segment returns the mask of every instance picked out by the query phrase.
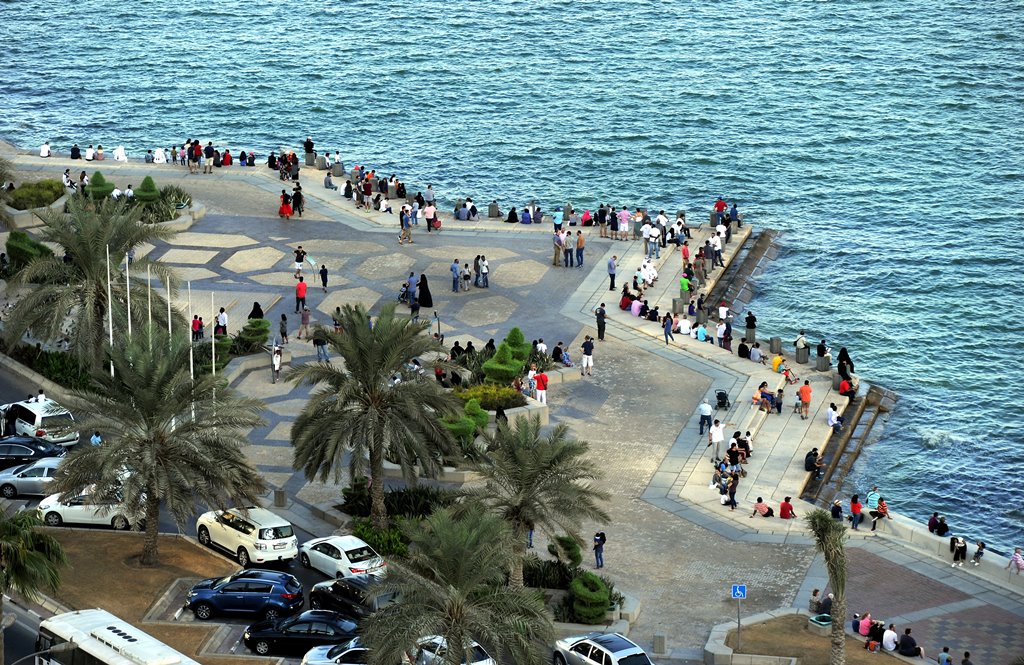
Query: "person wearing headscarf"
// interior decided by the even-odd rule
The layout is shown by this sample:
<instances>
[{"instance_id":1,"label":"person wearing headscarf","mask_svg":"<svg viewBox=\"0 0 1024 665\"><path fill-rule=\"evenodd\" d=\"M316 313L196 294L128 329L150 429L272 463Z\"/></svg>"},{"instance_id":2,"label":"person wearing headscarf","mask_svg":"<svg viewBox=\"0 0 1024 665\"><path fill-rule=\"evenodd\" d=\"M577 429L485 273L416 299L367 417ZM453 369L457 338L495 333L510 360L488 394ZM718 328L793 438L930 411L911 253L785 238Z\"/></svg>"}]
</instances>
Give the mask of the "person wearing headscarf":
<instances>
[{"instance_id":1,"label":"person wearing headscarf","mask_svg":"<svg viewBox=\"0 0 1024 665\"><path fill-rule=\"evenodd\" d=\"M167 161L165 152L163 148L157 148L154 153L153 160L153 164L165 164Z\"/></svg>"},{"instance_id":2,"label":"person wearing headscarf","mask_svg":"<svg viewBox=\"0 0 1024 665\"><path fill-rule=\"evenodd\" d=\"M512 207L509 212L506 221L508 223L519 223L519 219L518 214L515 207Z\"/></svg>"},{"instance_id":3,"label":"person wearing headscarf","mask_svg":"<svg viewBox=\"0 0 1024 665\"><path fill-rule=\"evenodd\" d=\"M124 146L117 146L113 152L114 160L120 162L127 162L128 160Z\"/></svg>"},{"instance_id":4,"label":"person wearing headscarf","mask_svg":"<svg viewBox=\"0 0 1024 665\"><path fill-rule=\"evenodd\" d=\"M263 310L258 302L254 302L252 309L249 314L247 318L250 319L261 319L265 318Z\"/></svg>"},{"instance_id":5,"label":"person wearing headscarf","mask_svg":"<svg viewBox=\"0 0 1024 665\"><path fill-rule=\"evenodd\" d=\"M848 381L852 382L852 377L855 371L854 363L852 361L846 348L842 347L839 352L837 359L837 371L840 377Z\"/></svg>"},{"instance_id":6,"label":"person wearing headscarf","mask_svg":"<svg viewBox=\"0 0 1024 665\"><path fill-rule=\"evenodd\" d=\"M431 308L433 305L432 295L430 291L426 276L425 274L421 274L418 284L419 294L417 300L421 307Z\"/></svg>"}]
</instances>

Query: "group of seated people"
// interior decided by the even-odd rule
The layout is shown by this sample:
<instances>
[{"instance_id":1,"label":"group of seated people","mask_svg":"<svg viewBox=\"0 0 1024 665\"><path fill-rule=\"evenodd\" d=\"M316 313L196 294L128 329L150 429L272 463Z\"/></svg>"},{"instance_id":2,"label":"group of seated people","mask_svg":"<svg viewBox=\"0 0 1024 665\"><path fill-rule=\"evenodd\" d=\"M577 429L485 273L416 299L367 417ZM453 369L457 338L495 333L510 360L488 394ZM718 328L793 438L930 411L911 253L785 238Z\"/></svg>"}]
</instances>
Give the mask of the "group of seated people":
<instances>
[{"instance_id":1,"label":"group of seated people","mask_svg":"<svg viewBox=\"0 0 1024 665\"><path fill-rule=\"evenodd\" d=\"M658 306L651 307L648 300L642 298L642 290L637 294L632 291L629 285L624 285L620 294L619 308L636 317L664 325L666 318L670 318L672 322L671 332L686 335L701 342L713 343L714 339L704 324L692 323L687 316L676 313L662 315Z\"/></svg>"},{"instance_id":2,"label":"group of seated people","mask_svg":"<svg viewBox=\"0 0 1024 665\"><path fill-rule=\"evenodd\" d=\"M750 518L759 515L764 518L770 518L775 516L774 509L770 506L759 496L756 500ZM794 519L797 517L792 502L792 497L787 496L780 502L779 519Z\"/></svg>"},{"instance_id":3,"label":"group of seated people","mask_svg":"<svg viewBox=\"0 0 1024 665\"><path fill-rule=\"evenodd\" d=\"M453 212L453 215L456 220L463 221L479 221L479 212L475 204L471 198L466 198L462 205L456 207Z\"/></svg>"},{"instance_id":4,"label":"group of seated people","mask_svg":"<svg viewBox=\"0 0 1024 665\"><path fill-rule=\"evenodd\" d=\"M780 388L774 393L768 386L767 381L762 381L753 394L751 399L753 404L758 406L758 409L769 413L774 410L781 415L784 401L784 390Z\"/></svg>"}]
</instances>

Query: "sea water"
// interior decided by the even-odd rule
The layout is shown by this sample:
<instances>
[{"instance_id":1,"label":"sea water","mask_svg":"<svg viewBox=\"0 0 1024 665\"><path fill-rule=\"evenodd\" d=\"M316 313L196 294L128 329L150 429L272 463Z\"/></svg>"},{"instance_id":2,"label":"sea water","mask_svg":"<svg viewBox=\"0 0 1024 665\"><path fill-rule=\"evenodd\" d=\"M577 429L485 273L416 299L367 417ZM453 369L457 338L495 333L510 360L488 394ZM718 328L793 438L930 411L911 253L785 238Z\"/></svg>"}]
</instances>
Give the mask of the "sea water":
<instances>
[{"instance_id":1,"label":"sea water","mask_svg":"<svg viewBox=\"0 0 1024 665\"><path fill-rule=\"evenodd\" d=\"M791 340L800 328L849 349L860 375L900 393L897 411L855 469L859 488L878 483L893 510L924 520L934 509L948 514L954 532L983 538L1000 550L1024 543L1022 473L1022 278L1024 243L1020 234L1024 104L1024 48L1015 28L1024 16L1021 2L841 1L612 2L607 0L343 2L91 0L74 3L28 1L1 3L0 135L24 146L125 145L131 154L196 137L238 150L297 149L312 134L319 149L340 150L347 164L368 163L421 189L429 181L448 200L461 195L518 206L536 197L547 210L570 201L579 208L605 202L689 210L698 222L718 194L734 201L751 222L781 229L782 255L760 281L753 306L763 330Z\"/></svg>"}]
</instances>

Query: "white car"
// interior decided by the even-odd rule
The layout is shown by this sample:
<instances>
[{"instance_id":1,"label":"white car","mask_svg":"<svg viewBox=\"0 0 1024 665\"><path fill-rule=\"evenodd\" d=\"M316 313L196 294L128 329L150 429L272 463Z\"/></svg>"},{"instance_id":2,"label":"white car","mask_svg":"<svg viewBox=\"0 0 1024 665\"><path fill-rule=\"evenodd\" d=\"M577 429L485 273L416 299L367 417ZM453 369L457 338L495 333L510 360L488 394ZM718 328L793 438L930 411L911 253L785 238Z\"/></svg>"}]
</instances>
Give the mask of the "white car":
<instances>
[{"instance_id":1,"label":"white car","mask_svg":"<svg viewBox=\"0 0 1024 665\"><path fill-rule=\"evenodd\" d=\"M445 638L438 636L430 636L420 640L416 658L415 665L441 665L444 661L447 652ZM473 642L471 646L471 656L468 663L464 660L462 665L498 665L478 643Z\"/></svg>"},{"instance_id":2,"label":"white car","mask_svg":"<svg viewBox=\"0 0 1024 665\"><path fill-rule=\"evenodd\" d=\"M553 665L652 665L651 661L642 648L621 634L613 633L607 634L590 633L556 640L553 658Z\"/></svg>"},{"instance_id":3,"label":"white car","mask_svg":"<svg viewBox=\"0 0 1024 665\"><path fill-rule=\"evenodd\" d=\"M117 530L128 530L132 526L124 507L117 496L93 497L87 489L65 503L60 502L60 494L53 494L43 499L37 507L37 514L46 525L54 527L67 523L77 524L108 525Z\"/></svg>"},{"instance_id":4,"label":"white car","mask_svg":"<svg viewBox=\"0 0 1024 665\"><path fill-rule=\"evenodd\" d=\"M80 435L72 415L68 410L53 400L47 398L44 402L30 401L17 402L0 406L0 414L5 432L30 436L65 446L69 446L78 443Z\"/></svg>"},{"instance_id":5,"label":"white car","mask_svg":"<svg viewBox=\"0 0 1024 665\"><path fill-rule=\"evenodd\" d=\"M346 643L313 647L303 657L300 665L363 665L368 662L369 650L361 644L361 639L357 637Z\"/></svg>"},{"instance_id":6,"label":"white car","mask_svg":"<svg viewBox=\"0 0 1024 665\"><path fill-rule=\"evenodd\" d=\"M301 545L299 559L304 567L313 568L331 577L348 577L366 574L380 576L386 574L386 561L365 542L355 536L328 536L307 541Z\"/></svg>"},{"instance_id":7,"label":"white car","mask_svg":"<svg viewBox=\"0 0 1024 665\"><path fill-rule=\"evenodd\" d=\"M232 555L244 568L252 563L261 564L277 561L287 562L296 558L298 554L297 539L290 523L267 509L258 507L208 511L197 518L197 538L202 544L221 549Z\"/></svg>"}]
</instances>

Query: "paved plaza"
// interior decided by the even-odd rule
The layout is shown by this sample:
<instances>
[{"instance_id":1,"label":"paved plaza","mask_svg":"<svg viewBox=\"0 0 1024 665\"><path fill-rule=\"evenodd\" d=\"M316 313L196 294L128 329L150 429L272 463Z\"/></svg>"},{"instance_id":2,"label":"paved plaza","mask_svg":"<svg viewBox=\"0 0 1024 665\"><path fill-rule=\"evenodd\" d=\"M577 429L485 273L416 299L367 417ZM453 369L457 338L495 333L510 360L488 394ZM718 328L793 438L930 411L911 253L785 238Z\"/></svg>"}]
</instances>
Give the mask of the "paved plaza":
<instances>
[{"instance_id":1,"label":"paved plaza","mask_svg":"<svg viewBox=\"0 0 1024 665\"><path fill-rule=\"evenodd\" d=\"M441 234L427 234L422 225L415 229L413 246L398 246L397 217L364 214L320 187L317 171L303 170L308 209L304 218L285 221L275 215L280 184L261 167L206 176L185 176L182 168L159 167L158 185L174 182L190 190L209 213L171 241L142 249L172 266L191 288L191 311L211 322L218 307L227 308L231 333L240 329L253 302L260 302L275 332L281 313L288 315L292 365L316 358L311 343L294 339L299 324L295 311L292 249L301 245L331 272L327 294L319 288L319 278L307 265L308 303L316 321L327 323L335 306L359 302L373 311L394 298L409 272L427 275L435 304L419 316L439 323L447 341L500 342L512 326L519 326L529 340L543 336L549 347L563 340L577 357L583 334L595 334L592 307L605 301L609 314L607 341L596 346L594 376L553 386L548 398L552 423L567 423L574 435L591 443L592 454L606 474L602 485L612 494L605 572L622 591L641 600L642 610L630 636L649 649L657 631L667 634L671 660L698 660L711 627L736 616L728 588L737 582L749 585L745 613L805 605L812 587L825 588L824 568L802 523L748 518L756 494L776 502L786 495L798 496L803 452L828 438L822 415L829 400L837 401L829 376L800 367L815 390L809 422L789 412L764 416L750 405L749 395L762 379L778 388L779 376L715 347L685 338L666 348L657 324L637 320L617 308L618 295L608 290L605 263L613 253L621 257L620 286L639 259L641 243L604 240L588 227L584 269L551 266L550 226L505 225L499 219L464 225L447 223ZM931 656L947 644L954 652L971 651L977 664L1006 662L1024 650L1024 606L1016 593L887 539L856 536L850 547L849 609L909 626ZM310 483L291 467L290 428L310 389L288 383L272 384L268 365L241 374L233 383L241 392L265 400L267 425L251 432L250 458L272 486L285 489L300 507L338 498L339 486ZM696 406L718 388L728 390L734 405L720 414L728 429L754 430L755 453L738 495L739 507L732 515L707 486L711 475L704 438L698 435ZM491 288L452 293L448 267L454 259L471 264L478 253L488 256ZM649 295L666 311L677 288L680 256L668 250L660 261L661 278ZM66 166L18 155L15 166L27 177L57 176ZM103 173L121 184L155 171L142 165L111 166ZM188 288L176 296L177 307L188 312ZM797 513L803 515L811 506L797 501ZM695 234L700 245L707 231Z\"/></svg>"}]
</instances>

